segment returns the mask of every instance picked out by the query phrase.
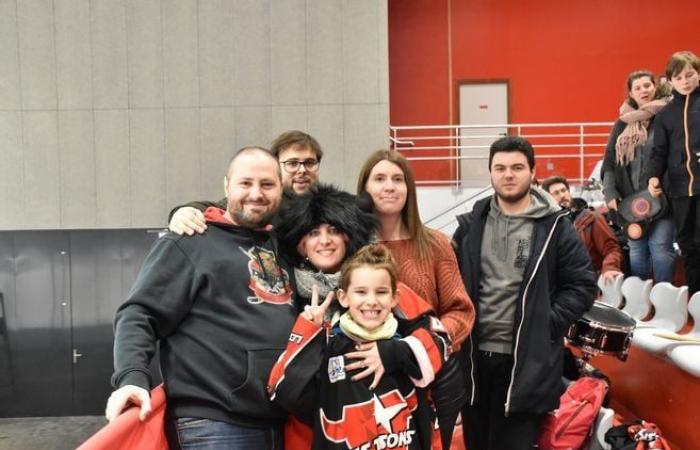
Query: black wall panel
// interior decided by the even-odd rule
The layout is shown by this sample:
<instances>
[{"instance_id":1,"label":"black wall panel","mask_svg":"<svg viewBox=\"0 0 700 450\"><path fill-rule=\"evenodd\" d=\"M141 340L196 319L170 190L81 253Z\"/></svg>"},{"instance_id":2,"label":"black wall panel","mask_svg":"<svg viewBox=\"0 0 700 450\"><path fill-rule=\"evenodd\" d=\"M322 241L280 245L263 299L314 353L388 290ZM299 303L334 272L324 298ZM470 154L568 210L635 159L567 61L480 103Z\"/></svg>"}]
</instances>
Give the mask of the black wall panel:
<instances>
[{"instance_id":1,"label":"black wall panel","mask_svg":"<svg viewBox=\"0 0 700 450\"><path fill-rule=\"evenodd\" d=\"M88 231L32 231L0 232L0 289L3 301L0 316L0 417L102 414L110 391L109 378L112 371L112 347L113 343L112 320L115 309L123 302L157 234L141 230L92 230Z\"/></svg>"}]
</instances>

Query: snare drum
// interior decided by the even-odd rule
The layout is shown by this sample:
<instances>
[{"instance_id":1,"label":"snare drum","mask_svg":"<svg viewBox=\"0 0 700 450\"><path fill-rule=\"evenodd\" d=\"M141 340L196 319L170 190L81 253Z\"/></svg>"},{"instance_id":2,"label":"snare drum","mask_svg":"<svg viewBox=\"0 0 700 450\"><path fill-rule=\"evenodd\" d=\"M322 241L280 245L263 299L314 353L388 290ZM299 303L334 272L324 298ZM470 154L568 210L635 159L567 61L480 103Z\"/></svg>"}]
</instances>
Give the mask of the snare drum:
<instances>
[{"instance_id":1,"label":"snare drum","mask_svg":"<svg viewBox=\"0 0 700 450\"><path fill-rule=\"evenodd\" d=\"M566 337L572 345L593 356L600 354L614 354L622 361L626 360L636 324L635 320L626 313L606 304L596 301L588 312L580 319L570 327Z\"/></svg>"}]
</instances>

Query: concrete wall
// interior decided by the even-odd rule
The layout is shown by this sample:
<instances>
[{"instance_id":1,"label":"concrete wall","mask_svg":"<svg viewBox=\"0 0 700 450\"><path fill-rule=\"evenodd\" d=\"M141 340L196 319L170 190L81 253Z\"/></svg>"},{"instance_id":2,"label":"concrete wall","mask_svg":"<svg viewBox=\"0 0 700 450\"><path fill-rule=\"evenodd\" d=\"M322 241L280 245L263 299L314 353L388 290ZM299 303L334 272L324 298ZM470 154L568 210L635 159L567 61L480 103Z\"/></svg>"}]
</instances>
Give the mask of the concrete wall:
<instances>
[{"instance_id":1,"label":"concrete wall","mask_svg":"<svg viewBox=\"0 0 700 450\"><path fill-rule=\"evenodd\" d=\"M322 167L322 178L352 190L358 170L368 152L388 144L388 101L387 0L0 0L0 229L50 229L155 227L164 225L168 209L191 199L220 199L225 162L236 148L250 144L268 145L277 134L291 128L304 129L319 139L326 153Z\"/></svg>"}]
</instances>

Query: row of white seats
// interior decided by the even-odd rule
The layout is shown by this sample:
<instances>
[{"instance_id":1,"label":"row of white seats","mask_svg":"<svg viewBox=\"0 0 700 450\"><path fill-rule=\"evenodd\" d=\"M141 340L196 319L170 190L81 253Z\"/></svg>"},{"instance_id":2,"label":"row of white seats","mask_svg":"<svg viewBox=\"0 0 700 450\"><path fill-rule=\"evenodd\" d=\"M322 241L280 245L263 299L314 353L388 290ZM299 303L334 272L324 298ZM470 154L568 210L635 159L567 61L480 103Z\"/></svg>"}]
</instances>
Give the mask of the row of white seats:
<instances>
[{"instance_id":1,"label":"row of white seats","mask_svg":"<svg viewBox=\"0 0 700 450\"><path fill-rule=\"evenodd\" d=\"M677 287L667 282L661 282L654 285L652 280L644 280L634 276L626 278L620 275L611 283L605 283L601 276L597 282L602 294L599 301L620 309L631 316L637 323L633 339L633 344L645 350L659 354L664 354L680 368L696 377L700 377L700 292L695 293L688 302L688 286ZM658 333L677 333L686 325L689 313L694 322L693 328L686 334L678 335L678 339L687 338L698 340L696 342L671 339L657 336ZM650 314L652 304L654 308L654 316L649 320L642 320Z\"/></svg>"}]
</instances>

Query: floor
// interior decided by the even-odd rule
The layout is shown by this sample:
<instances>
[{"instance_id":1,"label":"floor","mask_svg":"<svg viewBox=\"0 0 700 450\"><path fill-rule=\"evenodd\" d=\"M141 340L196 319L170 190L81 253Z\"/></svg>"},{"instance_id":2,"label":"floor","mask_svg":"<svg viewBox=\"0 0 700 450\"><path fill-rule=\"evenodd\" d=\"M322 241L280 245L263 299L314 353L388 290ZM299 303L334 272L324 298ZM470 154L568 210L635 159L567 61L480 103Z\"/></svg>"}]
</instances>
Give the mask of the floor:
<instances>
[{"instance_id":1,"label":"floor","mask_svg":"<svg viewBox=\"0 0 700 450\"><path fill-rule=\"evenodd\" d=\"M103 416L79 416L77 417L43 417L21 418L6 418L0 419L0 450L34 450L38 449L55 450L73 450L107 423Z\"/></svg>"}]
</instances>

